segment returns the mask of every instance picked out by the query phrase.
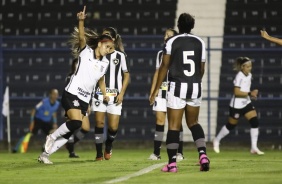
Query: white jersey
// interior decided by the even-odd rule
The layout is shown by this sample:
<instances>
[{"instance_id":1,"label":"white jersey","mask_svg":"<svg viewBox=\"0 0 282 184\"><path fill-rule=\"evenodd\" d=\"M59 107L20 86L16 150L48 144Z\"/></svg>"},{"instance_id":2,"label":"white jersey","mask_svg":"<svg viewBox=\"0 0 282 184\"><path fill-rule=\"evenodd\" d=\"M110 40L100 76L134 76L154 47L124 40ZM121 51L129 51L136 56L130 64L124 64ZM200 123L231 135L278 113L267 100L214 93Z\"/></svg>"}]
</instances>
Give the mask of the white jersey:
<instances>
[{"instance_id":1,"label":"white jersey","mask_svg":"<svg viewBox=\"0 0 282 184\"><path fill-rule=\"evenodd\" d=\"M123 73L129 72L126 55L122 52L118 51L114 51L113 53L107 55L106 58L110 61L109 68L106 74L105 73L106 92L107 96L109 96L110 100L109 98L108 104L112 104L116 102L116 98L119 94L122 88L123 84ZM102 92L101 92L99 87L97 85L94 95L94 99L99 99L97 100L103 101L103 97Z\"/></svg>"},{"instance_id":2,"label":"white jersey","mask_svg":"<svg viewBox=\"0 0 282 184\"><path fill-rule=\"evenodd\" d=\"M250 73L246 76L243 72L239 71L236 76L233 82L234 83L234 87L239 87L241 92L250 92L251 82L252 78L252 74ZM232 107L238 109L244 108L245 106L251 102L250 98L249 96L245 97L235 97L235 95L233 95L231 100L230 103L230 107Z\"/></svg>"},{"instance_id":3,"label":"white jersey","mask_svg":"<svg viewBox=\"0 0 282 184\"><path fill-rule=\"evenodd\" d=\"M71 77L69 82L65 88L66 91L72 94L77 96L78 98L87 103L89 103L89 102L91 98L91 94L93 91L98 81L106 72L109 65L109 61L104 57L103 56L102 60L95 59L95 53L87 44L86 47L80 52L79 57L77 68L75 72Z\"/></svg>"},{"instance_id":4,"label":"white jersey","mask_svg":"<svg viewBox=\"0 0 282 184\"><path fill-rule=\"evenodd\" d=\"M163 98L166 99L166 96L168 87L167 76L166 76L164 81L162 83L159 89L159 91L157 97ZM162 62L163 51L162 50L157 53L156 64L156 70L158 70L159 69Z\"/></svg>"}]
</instances>

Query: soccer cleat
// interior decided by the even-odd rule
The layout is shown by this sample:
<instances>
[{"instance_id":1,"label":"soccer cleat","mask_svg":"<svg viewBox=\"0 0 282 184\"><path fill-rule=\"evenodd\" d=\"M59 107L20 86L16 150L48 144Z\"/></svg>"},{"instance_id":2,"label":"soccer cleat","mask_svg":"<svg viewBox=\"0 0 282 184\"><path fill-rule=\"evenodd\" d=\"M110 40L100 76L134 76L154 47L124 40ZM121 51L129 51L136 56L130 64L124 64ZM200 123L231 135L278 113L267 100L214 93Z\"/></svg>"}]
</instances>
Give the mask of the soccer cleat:
<instances>
[{"instance_id":1,"label":"soccer cleat","mask_svg":"<svg viewBox=\"0 0 282 184\"><path fill-rule=\"evenodd\" d=\"M69 154L69 158L78 158L80 157L73 152Z\"/></svg>"},{"instance_id":2,"label":"soccer cleat","mask_svg":"<svg viewBox=\"0 0 282 184\"><path fill-rule=\"evenodd\" d=\"M176 173L178 171L177 167L176 162L173 162L173 163L165 165L161 170L163 172L171 172Z\"/></svg>"},{"instance_id":3,"label":"soccer cleat","mask_svg":"<svg viewBox=\"0 0 282 184\"><path fill-rule=\"evenodd\" d=\"M96 157L95 161L103 161L103 157Z\"/></svg>"},{"instance_id":4,"label":"soccer cleat","mask_svg":"<svg viewBox=\"0 0 282 184\"><path fill-rule=\"evenodd\" d=\"M219 143L220 145L219 140L218 142L215 138L213 141L213 149L215 153L220 153L220 152Z\"/></svg>"},{"instance_id":5,"label":"soccer cleat","mask_svg":"<svg viewBox=\"0 0 282 184\"><path fill-rule=\"evenodd\" d=\"M112 151L111 149L108 153L105 149L104 156L105 160L110 160L110 159L112 155Z\"/></svg>"},{"instance_id":6,"label":"soccer cleat","mask_svg":"<svg viewBox=\"0 0 282 184\"><path fill-rule=\"evenodd\" d=\"M200 157L199 161L200 165L200 171L209 171L209 168L210 162L206 154L202 154Z\"/></svg>"},{"instance_id":7,"label":"soccer cleat","mask_svg":"<svg viewBox=\"0 0 282 184\"><path fill-rule=\"evenodd\" d=\"M54 163L50 161L48 157L49 156L46 156L42 154L38 157L38 161L39 163L48 164L52 164Z\"/></svg>"},{"instance_id":8,"label":"soccer cleat","mask_svg":"<svg viewBox=\"0 0 282 184\"><path fill-rule=\"evenodd\" d=\"M52 135L47 135L46 140L45 147L44 145L45 152L49 154L50 153L55 141L51 136Z\"/></svg>"},{"instance_id":9,"label":"soccer cleat","mask_svg":"<svg viewBox=\"0 0 282 184\"><path fill-rule=\"evenodd\" d=\"M177 153L176 157L176 161L179 162L183 160L184 160L184 156L180 153Z\"/></svg>"},{"instance_id":10,"label":"soccer cleat","mask_svg":"<svg viewBox=\"0 0 282 184\"><path fill-rule=\"evenodd\" d=\"M152 153L148 159L151 160L161 160L161 156L159 154L158 156L153 153Z\"/></svg>"},{"instance_id":11,"label":"soccer cleat","mask_svg":"<svg viewBox=\"0 0 282 184\"><path fill-rule=\"evenodd\" d=\"M266 154L265 153L261 151L257 148L258 149L251 149L250 153L253 154L262 155Z\"/></svg>"}]
</instances>

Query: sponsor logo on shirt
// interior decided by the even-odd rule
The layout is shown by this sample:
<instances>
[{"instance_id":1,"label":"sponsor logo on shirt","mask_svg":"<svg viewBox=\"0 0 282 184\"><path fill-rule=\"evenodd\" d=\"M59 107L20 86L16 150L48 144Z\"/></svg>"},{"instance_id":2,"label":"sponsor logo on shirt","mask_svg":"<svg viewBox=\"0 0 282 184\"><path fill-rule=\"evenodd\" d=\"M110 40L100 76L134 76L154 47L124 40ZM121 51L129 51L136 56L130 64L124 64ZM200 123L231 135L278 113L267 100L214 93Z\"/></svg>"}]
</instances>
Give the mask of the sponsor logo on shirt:
<instances>
[{"instance_id":1,"label":"sponsor logo on shirt","mask_svg":"<svg viewBox=\"0 0 282 184\"><path fill-rule=\"evenodd\" d=\"M86 97L91 94L88 92L83 90L82 88L78 87L77 91L78 89L78 94L84 97Z\"/></svg>"},{"instance_id":2,"label":"sponsor logo on shirt","mask_svg":"<svg viewBox=\"0 0 282 184\"><path fill-rule=\"evenodd\" d=\"M167 82L162 82L162 85L160 87L161 90L163 90L167 91L168 90L168 86Z\"/></svg>"},{"instance_id":3,"label":"sponsor logo on shirt","mask_svg":"<svg viewBox=\"0 0 282 184\"><path fill-rule=\"evenodd\" d=\"M117 96L119 92L118 89L114 89L106 88L106 96L111 96L116 97ZM99 95L103 95L100 89L101 88L97 89L96 94Z\"/></svg>"}]
</instances>

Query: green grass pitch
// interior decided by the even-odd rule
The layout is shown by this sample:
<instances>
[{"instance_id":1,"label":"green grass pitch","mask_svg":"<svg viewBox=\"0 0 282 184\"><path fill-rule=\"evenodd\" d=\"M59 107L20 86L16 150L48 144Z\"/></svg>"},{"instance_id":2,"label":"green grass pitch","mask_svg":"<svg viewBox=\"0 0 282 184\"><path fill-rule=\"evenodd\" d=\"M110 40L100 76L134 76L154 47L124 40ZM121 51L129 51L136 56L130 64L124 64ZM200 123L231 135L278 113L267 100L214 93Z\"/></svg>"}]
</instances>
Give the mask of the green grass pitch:
<instances>
[{"instance_id":1,"label":"green grass pitch","mask_svg":"<svg viewBox=\"0 0 282 184\"><path fill-rule=\"evenodd\" d=\"M49 158L55 163L51 165L38 164L37 159L39 152L32 150L24 154L16 154L6 153L2 150L0 153L0 184L7 184L11 183L22 184L58 184L101 183L106 183L114 179L126 176L137 172L152 165L167 162L167 156L164 148L162 151L162 160L158 161L146 160L151 153L151 149L139 149L114 149L113 155L110 161L105 161L94 162L95 154L95 150L78 150L77 152L81 157L77 159L69 159L66 149L61 149ZM179 173L164 173L160 172L161 167L140 176L130 178L118 183L129 184L136 184L140 183L149 184L167 184L187 184L254 184L282 184L282 152L278 150L267 150L264 156L251 155L247 149L237 150L223 150L221 154L216 154L209 148L208 153L211 163L209 172L200 172L198 164L197 154L196 149L184 150L185 160L178 163Z\"/></svg>"}]
</instances>

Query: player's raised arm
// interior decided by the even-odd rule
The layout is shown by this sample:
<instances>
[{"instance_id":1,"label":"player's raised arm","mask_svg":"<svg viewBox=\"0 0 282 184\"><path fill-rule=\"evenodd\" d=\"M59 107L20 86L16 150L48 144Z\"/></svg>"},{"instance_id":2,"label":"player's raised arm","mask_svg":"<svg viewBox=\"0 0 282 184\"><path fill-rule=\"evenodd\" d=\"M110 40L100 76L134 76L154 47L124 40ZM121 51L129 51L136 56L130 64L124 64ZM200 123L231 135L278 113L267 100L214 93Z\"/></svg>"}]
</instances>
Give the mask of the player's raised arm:
<instances>
[{"instance_id":1,"label":"player's raised arm","mask_svg":"<svg viewBox=\"0 0 282 184\"><path fill-rule=\"evenodd\" d=\"M85 10L86 12L86 7L85 5L83 10L84 11L82 11L78 13L77 14L77 18L79 22L78 24L79 36L79 43L80 49L84 48L86 46L86 42L84 30L84 21L86 17Z\"/></svg>"},{"instance_id":2,"label":"player's raised arm","mask_svg":"<svg viewBox=\"0 0 282 184\"><path fill-rule=\"evenodd\" d=\"M261 31L261 37L265 38L267 40L277 44L282 45L282 39L277 38L269 35L265 30L261 30L260 33Z\"/></svg>"}]
</instances>

